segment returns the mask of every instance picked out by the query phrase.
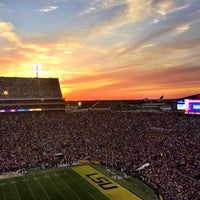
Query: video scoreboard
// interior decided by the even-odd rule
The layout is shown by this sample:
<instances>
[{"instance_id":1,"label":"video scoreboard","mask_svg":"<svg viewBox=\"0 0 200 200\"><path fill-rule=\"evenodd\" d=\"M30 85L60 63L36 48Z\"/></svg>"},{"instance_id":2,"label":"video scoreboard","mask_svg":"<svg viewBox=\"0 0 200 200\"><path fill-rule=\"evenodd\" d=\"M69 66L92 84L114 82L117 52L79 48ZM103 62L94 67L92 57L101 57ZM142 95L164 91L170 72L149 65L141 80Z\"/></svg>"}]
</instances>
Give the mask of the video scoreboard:
<instances>
[{"instance_id":1,"label":"video scoreboard","mask_svg":"<svg viewBox=\"0 0 200 200\"><path fill-rule=\"evenodd\" d=\"M182 110L186 113L184 114L199 114L200 116L200 99L179 99L177 102L177 108L178 110Z\"/></svg>"}]
</instances>

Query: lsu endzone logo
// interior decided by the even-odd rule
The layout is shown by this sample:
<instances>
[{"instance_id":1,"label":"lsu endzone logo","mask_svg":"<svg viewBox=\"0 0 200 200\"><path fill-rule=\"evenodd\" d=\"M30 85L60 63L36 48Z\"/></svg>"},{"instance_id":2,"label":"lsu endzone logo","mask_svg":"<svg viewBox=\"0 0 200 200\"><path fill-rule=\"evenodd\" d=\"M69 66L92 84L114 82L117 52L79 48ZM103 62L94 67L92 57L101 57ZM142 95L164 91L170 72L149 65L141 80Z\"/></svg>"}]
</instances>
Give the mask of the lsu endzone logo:
<instances>
[{"instance_id":1,"label":"lsu endzone logo","mask_svg":"<svg viewBox=\"0 0 200 200\"><path fill-rule=\"evenodd\" d=\"M109 190L114 189L119 187L117 185L113 185L115 184L107 179L107 178L96 172L97 173L87 174L86 173L86 177L87 177L95 183L104 190Z\"/></svg>"},{"instance_id":2,"label":"lsu endzone logo","mask_svg":"<svg viewBox=\"0 0 200 200\"><path fill-rule=\"evenodd\" d=\"M127 190L123 187L110 178L104 175L93 168L87 165L82 165L84 166L79 166L73 167L73 170L80 175L89 182L111 200L142 200L134 194Z\"/></svg>"}]
</instances>

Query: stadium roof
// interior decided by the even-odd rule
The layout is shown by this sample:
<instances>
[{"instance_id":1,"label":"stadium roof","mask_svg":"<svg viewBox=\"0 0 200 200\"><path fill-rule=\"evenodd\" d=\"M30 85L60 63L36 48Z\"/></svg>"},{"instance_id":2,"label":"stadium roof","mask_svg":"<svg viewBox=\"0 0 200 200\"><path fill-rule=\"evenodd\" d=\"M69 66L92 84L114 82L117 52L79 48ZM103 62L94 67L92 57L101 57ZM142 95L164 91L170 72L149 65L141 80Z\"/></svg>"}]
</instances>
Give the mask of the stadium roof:
<instances>
[{"instance_id":1,"label":"stadium roof","mask_svg":"<svg viewBox=\"0 0 200 200\"><path fill-rule=\"evenodd\" d=\"M200 99L200 94L197 94L193 95L181 98L179 99Z\"/></svg>"}]
</instances>

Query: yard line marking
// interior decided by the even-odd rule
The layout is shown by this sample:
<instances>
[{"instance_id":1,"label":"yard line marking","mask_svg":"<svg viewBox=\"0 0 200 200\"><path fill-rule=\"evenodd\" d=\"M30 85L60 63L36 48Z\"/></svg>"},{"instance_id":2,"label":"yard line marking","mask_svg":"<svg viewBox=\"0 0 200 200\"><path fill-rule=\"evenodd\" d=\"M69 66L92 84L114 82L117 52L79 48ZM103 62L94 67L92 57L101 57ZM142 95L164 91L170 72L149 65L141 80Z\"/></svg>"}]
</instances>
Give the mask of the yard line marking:
<instances>
[{"instance_id":1,"label":"yard line marking","mask_svg":"<svg viewBox=\"0 0 200 200\"><path fill-rule=\"evenodd\" d=\"M51 199L46 191L42 185L38 180L39 179L36 179L40 177L36 177L35 174L33 174L34 178L35 181L38 182L38 183L42 189L49 200L51 200Z\"/></svg>"},{"instance_id":2,"label":"yard line marking","mask_svg":"<svg viewBox=\"0 0 200 200\"><path fill-rule=\"evenodd\" d=\"M13 177L13 182L10 182L15 185L15 189L19 200L20 199L21 200L21 197L20 196L16 185L17 181L16 180L15 182Z\"/></svg>"},{"instance_id":3,"label":"yard line marking","mask_svg":"<svg viewBox=\"0 0 200 200\"><path fill-rule=\"evenodd\" d=\"M62 197L64 200L65 200L65 198L60 192L56 186L53 182L49 176L49 178L50 182L56 190L57 192L58 190L58 192Z\"/></svg>"},{"instance_id":4,"label":"yard line marking","mask_svg":"<svg viewBox=\"0 0 200 200\"><path fill-rule=\"evenodd\" d=\"M81 200L81 199L72 189L68 184L66 184L64 180L59 176L57 177L60 178L62 182L63 182L65 186L69 188L72 192L73 193L79 198L77 199L80 199Z\"/></svg>"},{"instance_id":5,"label":"yard line marking","mask_svg":"<svg viewBox=\"0 0 200 200\"><path fill-rule=\"evenodd\" d=\"M4 200L6 200L5 190L4 189L5 183L3 183L2 179L1 181L1 185L3 192L3 196Z\"/></svg>"},{"instance_id":6,"label":"yard line marking","mask_svg":"<svg viewBox=\"0 0 200 200\"><path fill-rule=\"evenodd\" d=\"M38 180L36 180L39 184L42 189L47 196L49 200L51 200L51 199L46 191L42 185Z\"/></svg>"},{"instance_id":7,"label":"yard line marking","mask_svg":"<svg viewBox=\"0 0 200 200\"><path fill-rule=\"evenodd\" d=\"M34 200L36 200L36 199L29 184L28 183L27 181L26 184L27 185L30 192Z\"/></svg>"},{"instance_id":8,"label":"yard line marking","mask_svg":"<svg viewBox=\"0 0 200 200\"><path fill-rule=\"evenodd\" d=\"M78 184L80 187L81 185L77 180L76 182L76 178L72 177L69 173L68 176L70 176L72 179L74 183L75 181L77 185ZM88 191L83 187L83 190L89 194L92 198L96 200L95 196L94 196Z\"/></svg>"}]
</instances>

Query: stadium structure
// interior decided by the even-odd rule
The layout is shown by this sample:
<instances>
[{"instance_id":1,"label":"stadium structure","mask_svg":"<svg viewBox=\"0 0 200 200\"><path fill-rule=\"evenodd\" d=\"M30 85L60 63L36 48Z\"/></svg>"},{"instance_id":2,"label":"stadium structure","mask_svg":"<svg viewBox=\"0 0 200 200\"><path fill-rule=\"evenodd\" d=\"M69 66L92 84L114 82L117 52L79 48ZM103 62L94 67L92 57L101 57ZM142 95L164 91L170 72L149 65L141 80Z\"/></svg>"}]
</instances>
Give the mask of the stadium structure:
<instances>
[{"instance_id":1,"label":"stadium structure","mask_svg":"<svg viewBox=\"0 0 200 200\"><path fill-rule=\"evenodd\" d=\"M200 122L199 115L193 115L193 111L198 111L200 104L198 95L178 99L132 100L67 102L63 99L58 78L30 78L0 77L0 179L0 198L5 200L14 199L28 200L51 199L111 199L116 200L120 199L127 200L132 199L121 193L121 185L132 192L133 199L157 200L162 199L185 199L200 200L200 195L200 153L199 138ZM90 182L102 195L96 198L97 191L86 187ZM119 198L111 198L106 192L116 191ZM179 114L178 109L181 103L184 109ZM75 113L69 106L76 107Z\"/></svg>"},{"instance_id":2,"label":"stadium structure","mask_svg":"<svg viewBox=\"0 0 200 200\"><path fill-rule=\"evenodd\" d=\"M0 77L0 112L18 112L41 111L56 110L65 111L65 102L62 95L58 78L28 78L6 77Z\"/></svg>"}]
</instances>

